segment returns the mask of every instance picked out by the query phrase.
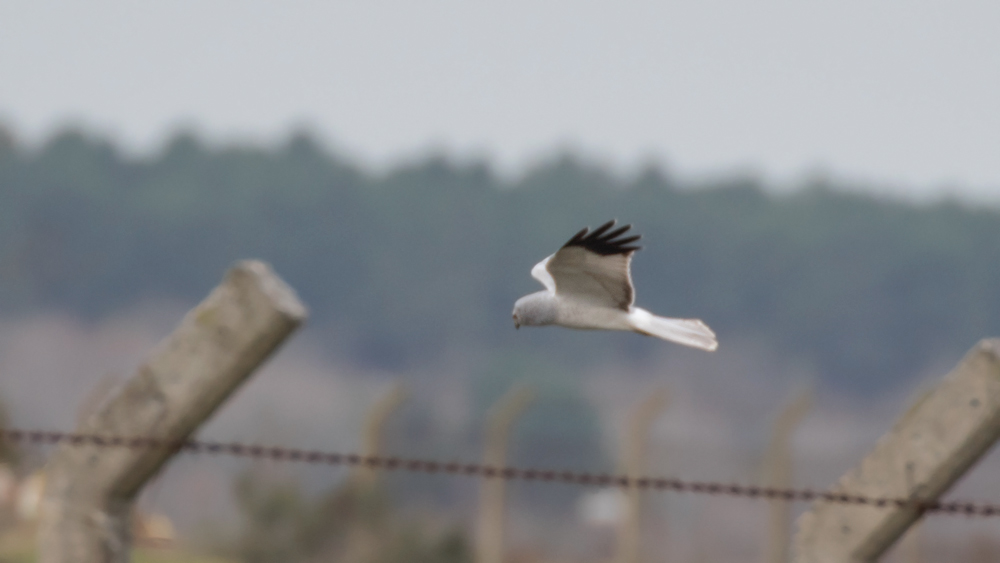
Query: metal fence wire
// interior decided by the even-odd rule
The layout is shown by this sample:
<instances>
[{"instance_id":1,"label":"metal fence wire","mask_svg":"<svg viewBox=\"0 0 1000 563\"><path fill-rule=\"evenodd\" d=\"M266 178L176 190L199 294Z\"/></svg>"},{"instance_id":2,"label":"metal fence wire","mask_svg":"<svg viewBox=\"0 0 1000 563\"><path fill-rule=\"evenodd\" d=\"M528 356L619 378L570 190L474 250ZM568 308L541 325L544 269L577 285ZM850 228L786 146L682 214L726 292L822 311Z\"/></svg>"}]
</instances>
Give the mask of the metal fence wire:
<instances>
[{"instance_id":1,"label":"metal fence wire","mask_svg":"<svg viewBox=\"0 0 1000 563\"><path fill-rule=\"evenodd\" d=\"M843 491L802 488L775 488L750 485L656 477L637 477L577 471L510 467L496 467L475 463L450 462L389 456L368 456L274 446L194 440L175 440L144 436L117 436L30 430L9 428L0 430L0 439L15 444L48 446L62 444L84 447L125 448L166 448L180 453L228 455L234 457L338 466L363 466L381 470L415 472L603 487L637 488L643 490L716 495L795 502L825 502L866 506L911 508L922 513L987 517L1000 516L1000 504L979 502L924 500L917 498L870 497Z\"/></svg>"}]
</instances>

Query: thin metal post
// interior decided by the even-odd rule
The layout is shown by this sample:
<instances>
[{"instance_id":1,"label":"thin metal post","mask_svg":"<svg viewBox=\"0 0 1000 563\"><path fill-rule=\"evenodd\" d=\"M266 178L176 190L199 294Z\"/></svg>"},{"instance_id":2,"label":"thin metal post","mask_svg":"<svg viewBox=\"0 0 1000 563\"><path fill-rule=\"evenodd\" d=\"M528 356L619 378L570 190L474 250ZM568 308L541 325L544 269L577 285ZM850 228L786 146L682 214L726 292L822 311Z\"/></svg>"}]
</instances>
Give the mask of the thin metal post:
<instances>
[{"instance_id":1,"label":"thin metal post","mask_svg":"<svg viewBox=\"0 0 1000 563\"><path fill-rule=\"evenodd\" d=\"M791 445L793 434L807 413L812 403L812 393L807 390L796 395L781 411L773 424L770 443L765 457L765 481L768 488L785 489L792 487L792 450ZM768 563L788 563L790 535L790 502L778 499L770 501L769 512L769 532L767 548L764 561Z\"/></svg>"},{"instance_id":2,"label":"thin metal post","mask_svg":"<svg viewBox=\"0 0 1000 563\"><path fill-rule=\"evenodd\" d=\"M505 511L505 480L501 477L482 479L477 531L476 556L477 563L503 563L504 559ZM499 469L506 465L508 438L512 425L534 398L535 394L530 388L523 386L515 386L492 407L486 429L483 465Z\"/></svg>"},{"instance_id":3,"label":"thin metal post","mask_svg":"<svg viewBox=\"0 0 1000 563\"><path fill-rule=\"evenodd\" d=\"M383 431L386 421L403 404L407 397L406 389L402 384L397 382L382 394L368 412L366 418L362 436L362 455L366 457L375 457L382 454ZM378 480L378 473L375 468L365 465L360 465L355 469L353 477L355 484L367 490L373 488Z\"/></svg>"},{"instance_id":4,"label":"thin metal post","mask_svg":"<svg viewBox=\"0 0 1000 563\"><path fill-rule=\"evenodd\" d=\"M649 430L653 422L664 409L668 401L667 391L661 388L654 391L638 404L633 412L624 436L621 457L622 472L632 480L645 476L648 445ZM625 499L625 511L618 527L618 540L616 562L621 563L639 563L641 555L640 551L641 515L641 492L638 487L629 487L624 491Z\"/></svg>"}]
</instances>

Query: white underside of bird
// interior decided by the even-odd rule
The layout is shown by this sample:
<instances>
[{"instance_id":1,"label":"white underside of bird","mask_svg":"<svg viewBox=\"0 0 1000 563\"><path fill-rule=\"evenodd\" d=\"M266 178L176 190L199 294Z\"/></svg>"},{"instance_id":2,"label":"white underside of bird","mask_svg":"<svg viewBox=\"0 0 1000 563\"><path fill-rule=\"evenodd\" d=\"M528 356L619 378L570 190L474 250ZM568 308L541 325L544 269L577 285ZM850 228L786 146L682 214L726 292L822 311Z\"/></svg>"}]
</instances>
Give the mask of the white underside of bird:
<instances>
[{"instance_id":1,"label":"white underside of bird","mask_svg":"<svg viewBox=\"0 0 1000 563\"><path fill-rule=\"evenodd\" d=\"M578 329L631 331L703 350L714 351L718 346L714 332L700 319L683 319L662 317L633 305L634 291L630 274L631 255L640 247L628 245L638 240L638 236L620 238L631 226L626 226L610 231L616 222L610 221L590 234L589 229L582 230L558 251L535 265L530 273L547 289L523 297L516 302L513 314L516 327L554 325Z\"/></svg>"}]
</instances>

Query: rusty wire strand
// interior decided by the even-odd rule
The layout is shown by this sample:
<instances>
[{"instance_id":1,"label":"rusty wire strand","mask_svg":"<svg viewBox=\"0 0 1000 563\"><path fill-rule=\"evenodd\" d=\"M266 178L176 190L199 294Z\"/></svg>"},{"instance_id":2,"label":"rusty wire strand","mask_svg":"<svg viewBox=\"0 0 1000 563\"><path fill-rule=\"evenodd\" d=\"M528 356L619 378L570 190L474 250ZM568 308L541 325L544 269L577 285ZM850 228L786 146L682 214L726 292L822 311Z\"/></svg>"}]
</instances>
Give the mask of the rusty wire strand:
<instances>
[{"instance_id":1,"label":"rusty wire strand","mask_svg":"<svg viewBox=\"0 0 1000 563\"><path fill-rule=\"evenodd\" d=\"M475 463L446 462L389 456L367 456L272 446L192 440L177 440L137 436L115 436L15 429L0 429L0 438L17 444L48 445L67 444L75 446L142 448L165 448L179 452L216 454L247 458L346 466L365 466L383 470L434 473L596 486L636 487L641 490L667 491L803 502L820 501L878 507L906 507L925 513L989 517L1000 516L1000 504L901 498L873 497L832 490L787 489L738 484L649 477L631 478L627 476L574 471L489 466Z\"/></svg>"}]
</instances>

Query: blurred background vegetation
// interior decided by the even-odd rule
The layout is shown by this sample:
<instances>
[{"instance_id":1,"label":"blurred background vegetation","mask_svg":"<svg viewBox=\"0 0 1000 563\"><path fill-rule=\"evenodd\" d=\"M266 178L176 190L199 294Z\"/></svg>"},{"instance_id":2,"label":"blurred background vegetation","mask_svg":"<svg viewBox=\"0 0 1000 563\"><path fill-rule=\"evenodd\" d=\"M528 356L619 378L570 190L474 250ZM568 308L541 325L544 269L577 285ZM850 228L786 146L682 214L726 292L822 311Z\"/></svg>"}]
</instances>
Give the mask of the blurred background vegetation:
<instances>
[{"instance_id":1,"label":"blurred background vegetation","mask_svg":"<svg viewBox=\"0 0 1000 563\"><path fill-rule=\"evenodd\" d=\"M743 341L772 352L838 395L859 397L904 388L935 362L952 363L979 338L1000 333L1000 210L949 202L915 204L864 196L859 186L834 185L820 178L780 194L750 177L685 182L654 166L627 178L569 154L544 162L517 179L499 177L486 162L462 162L432 156L377 174L298 133L279 146L208 147L194 134L179 134L158 154L139 158L125 155L107 139L69 128L30 150L0 126L0 318L11 319L51 310L97 321L150 299L165 298L191 303L203 297L233 261L251 256L270 261L311 307L311 325L329 357L368 374L405 374L420 396L389 423L386 449L398 455L475 460L487 408L516 383L530 381L538 399L515 428L512 464L597 471L614 470L614 452L605 446L608 430L578 376L595 365L635 366L676 349L632 335L513 330L509 314L515 298L539 288L529 269L582 227L614 218L634 224L646 245L633 262L639 305L665 315L703 318L716 330L723 348ZM475 482L406 474L389 474L378 490L359 490L350 479L282 476L257 466L229 472L235 521L204 529L202 541L219 560L252 563L330 561L464 563L472 559L467 518L475 510ZM579 544L563 552L591 552L605 540L570 530L581 492L571 487L518 484L509 494L523 524ZM453 385L455 356L469 413L447 423L429 396ZM754 460L760 433L730 410L739 438L731 447ZM0 557L31 561L30 530L9 537ZM0 458L21 477L38 468L40 459L1 449ZM719 378L729 397L757 385ZM174 561L172 551L138 551L140 560ZM653 381L627 383L622 375L614 385L636 389ZM714 471L740 477L735 465ZM14 525L6 514L0 528Z\"/></svg>"},{"instance_id":2,"label":"blurred background vegetation","mask_svg":"<svg viewBox=\"0 0 1000 563\"><path fill-rule=\"evenodd\" d=\"M485 162L457 164L434 156L378 175L326 150L306 134L295 135L281 147L208 148L192 134L179 134L155 157L127 158L108 140L68 129L32 151L0 128L0 280L0 313L6 316L50 307L96 318L154 295L198 300L233 260L254 256L270 261L310 304L313 324L336 332L330 351L365 366L398 370L428 365L457 349L495 359L517 341L517 354L546 358L569 370L606 357L640 358L657 348L645 339L567 337L546 330L518 340L508 315L516 297L538 288L528 270L580 228L614 218L636 225L646 246L632 263L639 305L668 316L701 316L718 332L723 347L734 337L751 337L811 366L825 383L841 391L865 393L894 386L937 358L955 359L981 336L1000 333L1000 211L943 202L921 205L876 199L818 180L778 196L750 177L686 184L655 168L625 179L569 155L543 163L516 180L499 179Z\"/></svg>"},{"instance_id":3,"label":"blurred background vegetation","mask_svg":"<svg viewBox=\"0 0 1000 563\"><path fill-rule=\"evenodd\" d=\"M765 6L645 2L625 3L316 3L218 2L187 4L0 3L0 426L68 430L94 410L237 259L263 258L300 293L311 312L309 323L199 430L198 438L351 453L368 449L370 416L391 390L405 388L408 397L385 421L383 451L393 456L480 461L489 409L516 385L536 396L512 429L508 460L518 466L608 472L622 469L623 437L637 404L662 389L670 403L649 431L648 471L653 475L764 485L770 431L785 402L811 388L817 401L794 437L794 485L820 489L858 461L896 417L983 336L1000 336L1000 160L999 75L990 54L1000 51L996 9L980 5L869 6L858 2ZM385 471L374 485L344 467L181 454L148 485L136 505L136 563L464 563L474 558L481 480ZM639 305L666 316L701 317L718 333L721 349L710 355L633 334L545 329L513 330L510 312L516 298L540 288L529 270L580 229L612 218L635 225L645 247L632 263ZM612 490L511 481L505 494L507 563L610 562L622 514ZM644 496L644 561L758 562L768 533L760 501L667 493ZM49 447L0 443L0 563L30 563ZM1000 561L1000 519L932 518L919 529L886 563ZM990 502L1000 479L1000 452L992 452L948 494L954 499Z\"/></svg>"}]
</instances>

